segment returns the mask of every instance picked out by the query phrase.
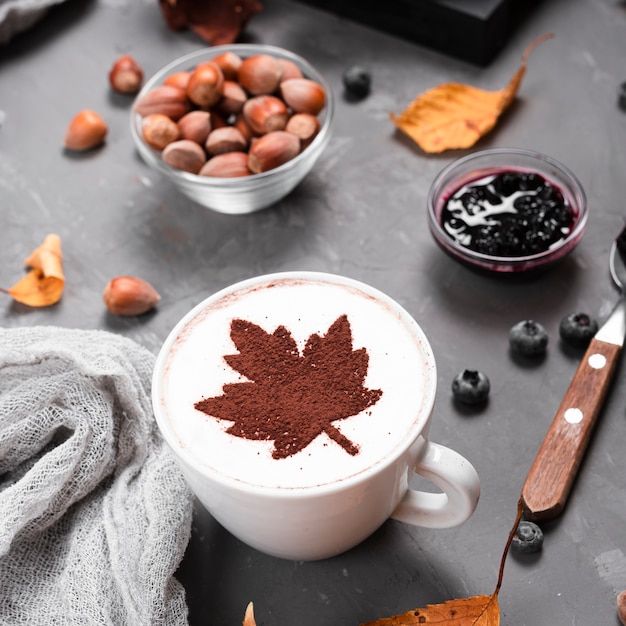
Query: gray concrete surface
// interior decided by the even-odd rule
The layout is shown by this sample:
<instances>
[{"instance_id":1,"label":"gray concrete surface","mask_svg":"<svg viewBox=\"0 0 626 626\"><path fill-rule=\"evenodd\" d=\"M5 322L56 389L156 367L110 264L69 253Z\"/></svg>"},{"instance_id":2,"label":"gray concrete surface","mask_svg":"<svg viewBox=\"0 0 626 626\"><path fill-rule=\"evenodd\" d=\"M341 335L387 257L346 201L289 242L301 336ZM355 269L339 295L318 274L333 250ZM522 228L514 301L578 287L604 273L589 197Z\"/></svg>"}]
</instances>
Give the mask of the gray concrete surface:
<instances>
[{"instance_id":1,"label":"gray concrete surface","mask_svg":"<svg viewBox=\"0 0 626 626\"><path fill-rule=\"evenodd\" d=\"M311 563L281 561L246 548L198 508L194 519L193 536L179 574L188 591L191 626L240 624L247 602L254 601L259 626L349 626L449 599L493 592L502 551L514 517L522 482L581 356L559 343L558 321L569 312L586 311L602 321L618 296L608 276L607 259L611 242L626 218L626 113L617 108L617 88L626 78L626 5L616 0L544 0L489 67L481 68L294 1L268 0L246 30L245 39L283 46L308 58L326 75L338 100L333 136L327 151L306 180L282 202L258 214L236 217L217 214L188 201L146 167L135 152L129 132L129 99L111 95L106 77L112 61L123 52L136 56L148 75L177 56L204 45L190 33L171 33L165 26L156 0L68 0L0 51L0 286L8 287L22 275L22 259L51 231L62 235L67 286L61 303L49 309L33 310L0 297L0 324L6 327L45 325L104 329L130 337L156 353L171 328L189 308L217 289L254 274L295 269L325 270L363 280L387 292L411 312L430 338L437 360L440 386L431 438L460 451L474 463L482 479L482 497L474 517L460 528L442 531L416 529L389 521L371 538L342 557ZM450 259L434 243L428 231L425 205L429 184L444 165L467 151L428 156L394 130L388 113L399 112L421 92L442 82L461 81L491 90L503 87L517 68L527 43L548 31L556 36L533 51L517 102L476 148L512 146L540 150L565 163L579 176L588 196L590 216L586 235L573 255L541 275L522 277L480 275ZM511 626L602 626L616 624L615 597L626 585L626 389L622 365L566 508L560 519L545 525L545 546L536 556L508 557L500 598L503 625ZM157 311L141 318L121 319L107 314L100 295L108 279L123 273L147 278L163 295ZM77 158L64 153L62 144L67 122L81 108L97 109L109 122L109 137L103 149ZM515 361L508 352L508 329L525 317L539 320L551 333L547 357L532 366ZM451 401L450 382L464 368L480 369L490 376L492 389L488 406L476 411L462 410ZM341 72L355 62L371 67L374 88L367 99L355 104L342 98Z\"/></svg>"}]
</instances>

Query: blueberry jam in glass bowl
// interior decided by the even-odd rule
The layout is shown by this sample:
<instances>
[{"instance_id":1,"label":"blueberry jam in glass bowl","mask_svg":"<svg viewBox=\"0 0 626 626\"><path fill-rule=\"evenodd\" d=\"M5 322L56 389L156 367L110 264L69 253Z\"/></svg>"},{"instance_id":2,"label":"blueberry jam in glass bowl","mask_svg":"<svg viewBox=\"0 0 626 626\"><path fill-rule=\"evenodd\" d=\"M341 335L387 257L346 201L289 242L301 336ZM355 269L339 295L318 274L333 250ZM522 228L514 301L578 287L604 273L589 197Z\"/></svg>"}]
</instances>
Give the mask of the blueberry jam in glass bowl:
<instances>
[{"instance_id":1,"label":"blueberry jam in glass bowl","mask_svg":"<svg viewBox=\"0 0 626 626\"><path fill-rule=\"evenodd\" d=\"M584 190L575 175L562 164L547 156L536 152L518 149L497 148L477 152L457 160L446 167L435 179L428 194L428 207L431 231L438 244L454 258L479 268L500 272L516 272L543 267L566 256L580 242L587 220L587 205Z\"/></svg>"}]
</instances>

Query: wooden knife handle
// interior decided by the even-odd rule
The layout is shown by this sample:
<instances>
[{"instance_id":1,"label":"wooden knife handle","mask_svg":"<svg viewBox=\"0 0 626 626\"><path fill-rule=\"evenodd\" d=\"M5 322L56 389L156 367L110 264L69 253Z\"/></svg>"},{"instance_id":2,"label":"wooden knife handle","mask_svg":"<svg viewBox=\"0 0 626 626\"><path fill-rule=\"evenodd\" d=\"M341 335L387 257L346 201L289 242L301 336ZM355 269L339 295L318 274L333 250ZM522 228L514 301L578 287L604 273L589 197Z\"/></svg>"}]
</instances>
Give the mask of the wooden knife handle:
<instances>
[{"instance_id":1,"label":"wooden knife handle","mask_svg":"<svg viewBox=\"0 0 626 626\"><path fill-rule=\"evenodd\" d=\"M574 376L523 485L522 496L525 518L536 521L549 520L560 514L564 507L610 385L621 351L621 346L593 338Z\"/></svg>"}]
</instances>

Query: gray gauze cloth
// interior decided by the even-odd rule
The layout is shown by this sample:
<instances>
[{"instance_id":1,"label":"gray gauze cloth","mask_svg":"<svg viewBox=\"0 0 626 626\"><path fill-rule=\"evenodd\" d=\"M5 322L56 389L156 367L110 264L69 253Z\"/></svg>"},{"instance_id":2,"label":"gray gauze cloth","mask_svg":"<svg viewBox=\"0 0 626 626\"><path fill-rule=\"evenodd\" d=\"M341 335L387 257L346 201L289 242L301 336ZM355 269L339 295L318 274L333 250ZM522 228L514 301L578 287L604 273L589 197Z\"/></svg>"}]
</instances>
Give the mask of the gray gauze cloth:
<instances>
[{"instance_id":1,"label":"gray gauze cloth","mask_svg":"<svg viewBox=\"0 0 626 626\"><path fill-rule=\"evenodd\" d=\"M44 625L176 626L188 624L185 593L174 575L184 553L191 532L192 496L157 428L151 408L150 389L154 355L130 340L107 332L38 327L0 330L0 624L37 626Z\"/></svg>"},{"instance_id":2,"label":"gray gauze cloth","mask_svg":"<svg viewBox=\"0 0 626 626\"><path fill-rule=\"evenodd\" d=\"M0 44L6 44L17 34L30 28L45 16L51 6L59 4L64 0L0 0Z\"/></svg>"}]
</instances>

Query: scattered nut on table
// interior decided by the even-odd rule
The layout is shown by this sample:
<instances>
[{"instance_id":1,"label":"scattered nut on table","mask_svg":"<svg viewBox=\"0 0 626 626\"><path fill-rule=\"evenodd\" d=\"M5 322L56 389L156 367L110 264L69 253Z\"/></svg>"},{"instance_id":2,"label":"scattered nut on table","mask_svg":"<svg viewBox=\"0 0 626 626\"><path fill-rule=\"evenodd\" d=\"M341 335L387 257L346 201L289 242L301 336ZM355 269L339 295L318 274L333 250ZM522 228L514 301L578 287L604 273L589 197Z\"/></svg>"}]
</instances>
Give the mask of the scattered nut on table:
<instances>
[{"instance_id":1,"label":"scattered nut on table","mask_svg":"<svg viewBox=\"0 0 626 626\"><path fill-rule=\"evenodd\" d=\"M109 73L109 81L112 88L119 93L126 94L135 94L140 90L143 80L143 70L137 61L130 55L123 55L116 60Z\"/></svg>"},{"instance_id":2,"label":"scattered nut on table","mask_svg":"<svg viewBox=\"0 0 626 626\"><path fill-rule=\"evenodd\" d=\"M620 593L617 598L617 608L618 616L622 624L626 626L626 590Z\"/></svg>"},{"instance_id":3,"label":"scattered nut on table","mask_svg":"<svg viewBox=\"0 0 626 626\"><path fill-rule=\"evenodd\" d=\"M106 286L103 293L103 298L106 306L110 313L120 316L136 316L141 315L151 310L161 300L160 296L151 284L141 279L131 276L119 276L110 280Z\"/></svg>"},{"instance_id":4,"label":"scattered nut on table","mask_svg":"<svg viewBox=\"0 0 626 626\"><path fill-rule=\"evenodd\" d=\"M64 147L70 150L79 151L85 151L96 147L103 143L108 131L108 126L102 117L95 111L88 109L84 109L75 115L68 126L65 133Z\"/></svg>"}]
</instances>

